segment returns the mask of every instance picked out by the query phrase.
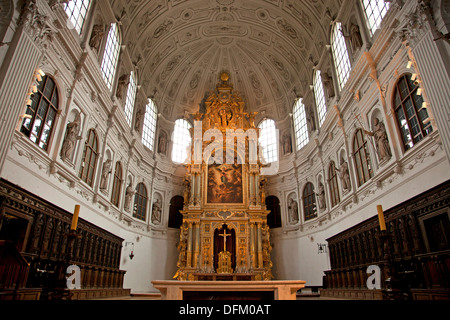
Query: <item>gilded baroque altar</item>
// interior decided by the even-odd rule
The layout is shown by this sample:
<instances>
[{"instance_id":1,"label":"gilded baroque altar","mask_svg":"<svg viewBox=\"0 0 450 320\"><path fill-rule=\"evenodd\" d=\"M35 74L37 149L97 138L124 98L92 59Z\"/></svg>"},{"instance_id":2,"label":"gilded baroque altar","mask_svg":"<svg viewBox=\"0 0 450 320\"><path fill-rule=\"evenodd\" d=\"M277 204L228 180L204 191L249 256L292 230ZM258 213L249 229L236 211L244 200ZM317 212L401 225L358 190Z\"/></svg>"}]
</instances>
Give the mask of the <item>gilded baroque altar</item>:
<instances>
[{"instance_id":1,"label":"gilded baroque altar","mask_svg":"<svg viewBox=\"0 0 450 320\"><path fill-rule=\"evenodd\" d=\"M227 274L251 275L251 280L271 280L273 276L271 271L272 265L270 254L272 248L269 241L269 228L267 224L267 213L265 202L265 180L261 173L262 164L257 157L259 149L258 142L259 131L255 126L254 120L256 113L248 113L244 111L244 103L241 97L233 91L228 74L223 73L220 78L220 82L205 102L206 112L193 114L194 126L191 130L193 141L185 167L187 171L184 180L184 208L181 212L183 217L178 248L179 256L177 264L177 271L173 278L180 280L194 280L198 274L208 275Z\"/></svg>"}]
</instances>

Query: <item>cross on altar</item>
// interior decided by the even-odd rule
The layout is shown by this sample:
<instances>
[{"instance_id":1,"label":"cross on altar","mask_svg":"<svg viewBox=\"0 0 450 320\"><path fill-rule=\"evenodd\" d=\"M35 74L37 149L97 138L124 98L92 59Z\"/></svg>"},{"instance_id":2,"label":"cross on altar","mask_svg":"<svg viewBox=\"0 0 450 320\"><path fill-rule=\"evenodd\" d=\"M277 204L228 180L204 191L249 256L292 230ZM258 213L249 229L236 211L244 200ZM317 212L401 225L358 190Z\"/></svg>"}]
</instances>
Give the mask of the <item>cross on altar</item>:
<instances>
[{"instance_id":1,"label":"cross on altar","mask_svg":"<svg viewBox=\"0 0 450 320\"><path fill-rule=\"evenodd\" d=\"M226 248L226 238L227 236L231 236L231 234L227 234L225 228L223 230L223 234L220 234L218 235L224 237L224 250L222 251L226 252L227 251Z\"/></svg>"}]
</instances>

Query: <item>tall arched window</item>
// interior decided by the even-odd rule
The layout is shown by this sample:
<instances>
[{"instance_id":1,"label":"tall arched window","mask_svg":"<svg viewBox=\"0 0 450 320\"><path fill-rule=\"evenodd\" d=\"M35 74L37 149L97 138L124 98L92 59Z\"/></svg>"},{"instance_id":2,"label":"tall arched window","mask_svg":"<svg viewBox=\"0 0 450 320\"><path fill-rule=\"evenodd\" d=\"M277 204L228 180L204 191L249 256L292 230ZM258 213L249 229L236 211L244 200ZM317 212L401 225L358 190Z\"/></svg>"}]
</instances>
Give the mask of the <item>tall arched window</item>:
<instances>
[{"instance_id":1,"label":"tall arched window","mask_svg":"<svg viewBox=\"0 0 450 320\"><path fill-rule=\"evenodd\" d=\"M143 183L139 183L136 187L136 188L133 211L133 217L144 221L146 220L146 216L148 199L147 190L144 184Z\"/></svg>"},{"instance_id":2,"label":"tall arched window","mask_svg":"<svg viewBox=\"0 0 450 320\"><path fill-rule=\"evenodd\" d=\"M107 39L102 62L101 67L102 75L109 89L111 90L113 83L118 61L120 48L120 37L118 28L116 23L112 23L110 28Z\"/></svg>"},{"instance_id":3,"label":"tall arched window","mask_svg":"<svg viewBox=\"0 0 450 320\"><path fill-rule=\"evenodd\" d=\"M99 151L98 138L95 130L90 128L87 138L85 142L85 147L83 153L82 162L79 174L79 178L91 186L94 185L93 184L97 162Z\"/></svg>"},{"instance_id":4,"label":"tall arched window","mask_svg":"<svg viewBox=\"0 0 450 320\"><path fill-rule=\"evenodd\" d=\"M175 126L172 138L173 145L172 152L172 161L176 163L182 163L186 161L188 157L188 148L192 141L189 129L193 126L189 122L183 119L179 119L175 121Z\"/></svg>"},{"instance_id":5,"label":"tall arched window","mask_svg":"<svg viewBox=\"0 0 450 320\"><path fill-rule=\"evenodd\" d=\"M325 97L322 79L320 70L316 70L314 75L314 79L313 83L314 89L315 99L318 112L319 122L319 126L322 126L323 122L324 122L327 110L326 102L325 101Z\"/></svg>"},{"instance_id":6,"label":"tall arched window","mask_svg":"<svg viewBox=\"0 0 450 320\"><path fill-rule=\"evenodd\" d=\"M347 81L350 73L351 67L349 55L347 47L345 41L344 37L341 31L341 23L339 22L334 24L331 41L333 55L337 76L338 76L339 90L343 90L342 89Z\"/></svg>"},{"instance_id":7,"label":"tall arched window","mask_svg":"<svg viewBox=\"0 0 450 320\"><path fill-rule=\"evenodd\" d=\"M143 144L148 148L153 151L154 149L154 144L156 128L157 120L157 108L152 99L150 99L146 107L144 119L142 139Z\"/></svg>"},{"instance_id":8,"label":"tall arched window","mask_svg":"<svg viewBox=\"0 0 450 320\"><path fill-rule=\"evenodd\" d=\"M121 189L123 181L122 166L119 160L116 164L114 175L114 176L111 199L112 204L118 207L119 205Z\"/></svg>"},{"instance_id":9,"label":"tall arched window","mask_svg":"<svg viewBox=\"0 0 450 320\"><path fill-rule=\"evenodd\" d=\"M275 196L268 196L265 200L267 210L270 210L270 212L267 216L267 223L270 229L271 228L277 228L282 226L281 219L281 214L280 203L279 199Z\"/></svg>"},{"instance_id":10,"label":"tall arched window","mask_svg":"<svg viewBox=\"0 0 450 320\"><path fill-rule=\"evenodd\" d=\"M81 34L84 23L91 1L89 0L71 0L64 5L64 9L69 18L70 21L79 34Z\"/></svg>"},{"instance_id":11,"label":"tall arched window","mask_svg":"<svg viewBox=\"0 0 450 320\"><path fill-rule=\"evenodd\" d=\"M331 207L333 207L339 203L340 199L338 184L337 177L336 169L334 161L331 161L329 166L328 175L328 182L330 191L331 203Z\"/></svg>"},{"instance_id":12,"label":"tall arched window","mask_svg":"<svg viewBox=\"0 0 450 320\"><path fill-rule=\"evenodd\" d=\"M367 146L367 142L364 137L362 129L358 129L355 134L353 141L353 148L356 167L357 178L358 182L358 186L360 186L369 180L373 176L373 172L371 164L369 152Z\"/></svg>"},{"instance_id":13,"label":"tall arched window","mask_svg":"<svg viewBox=\"0 0 450 320\"><path fill-rule=\"evenodd\" d=\"M59 103L57 86L52 78L48 76L44 76L40 82L38 83L37 90L33 95L31 99L31 104L27 106L26 114L28 115L23 121L20 131L27 136L42 149L47 150L50 137L51 137L58 108Z\"/></svg>"},{"instance_id":14,"label":"tall arched window","mask_svg":"<svg viewBox=\"0 0 450 320\"><path fill-rule=\"evenodd\" d=\"M298 99L295 104L293 110L293 118L294 126L296 141L296 147L298 151L309 142L308 128L307 127L306 112L304 104L302 103L302 99Z\"/></svg>"},{"instance_id":15,"label":"tall arched window","mask_svg":"<svg viewBox=\"0 0 450 320\"><path fill-rule=\"evenodd\" d=\"M365 14L366 20L371 36L373 35L380 25L382 20L388 11L390 6L390 2L386 1L374 0L362 0L363 10Z\"/></svg>"},{"instance_id":16,"label":"tall arched window","mask_svg":"<svg viewBox=\"0 0 450 320\"><path fill-rule=\"evenodd\" d=\"M130 78L128 86L126 99L125 106L124 110L126 119L129 125L131 126L132 124L132 120L135 101L136 95L136 91L137 87L136 84L135 73L132 71L130 74Z\"/></svg>"},{"instance_id":17,"label":"tall arched window","mask_svg":"<svg viewBox=\"0 0 450 320\"><path fill-rule=\"evenodd\" d=\"M260 130L259 143L262 148L263 152L263 156L266 162L269 163L278 161L278 157L277 132L275 125L275 121L271 119L266 119L261 122L258 126Z\"/></svg>"},{"instance_id":18,"label":"tall arched window","mask_svg":"<svg viewBox=\"0 0 450 320\"><path fill-rule=\"evenodd\" d=\"M400 78L396 85L394 93L393 102L395 108L397 123L401 133L404 149L407 150L412 147L424 137L433 131L427 110L424 106L422 95L418 95L418 88L411 79L411 74L406 74Z\"/></svg>"},{"instance_id":19,"label":"tall arched window","mask_svg":"<svg viewBox=\"0 0 450 320\"><path fill-rule=\"evenodd\" d=\"M305 221L309 220L313 218L317 217L317 211L315 193L314 189L314 185L310 182L308 182L304 188L303 193L303 205Z\"/></svg>"}]
</instances>

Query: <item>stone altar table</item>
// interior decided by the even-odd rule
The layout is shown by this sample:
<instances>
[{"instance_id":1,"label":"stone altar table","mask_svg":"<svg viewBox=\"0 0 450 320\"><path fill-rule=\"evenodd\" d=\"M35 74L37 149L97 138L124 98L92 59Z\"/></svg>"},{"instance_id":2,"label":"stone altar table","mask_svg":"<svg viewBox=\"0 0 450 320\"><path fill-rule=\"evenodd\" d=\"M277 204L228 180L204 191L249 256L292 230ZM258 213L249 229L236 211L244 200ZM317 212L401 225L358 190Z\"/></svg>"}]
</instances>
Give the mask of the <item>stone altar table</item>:
<instances>
[{"instance_id":1,"label":"stone altar table","mask_svg":"<svg viewBox=\"0 0 450 320\"><path fill-rule=\"evenodd\" d=\"M230 293L226 299L232 298L234 294L245 298L245 293L249 293L252 300L265 299L269 299L273 293L273 300L295 300L297 291L305 287L305 281L301 280L285 280L263 281L191 281L169 280L157 280L152 282L153 286L160 291L162 300L177 300L212 298L207 293ZM259 291L261 297L258 298Z\"/></svg>"}]
</instances>

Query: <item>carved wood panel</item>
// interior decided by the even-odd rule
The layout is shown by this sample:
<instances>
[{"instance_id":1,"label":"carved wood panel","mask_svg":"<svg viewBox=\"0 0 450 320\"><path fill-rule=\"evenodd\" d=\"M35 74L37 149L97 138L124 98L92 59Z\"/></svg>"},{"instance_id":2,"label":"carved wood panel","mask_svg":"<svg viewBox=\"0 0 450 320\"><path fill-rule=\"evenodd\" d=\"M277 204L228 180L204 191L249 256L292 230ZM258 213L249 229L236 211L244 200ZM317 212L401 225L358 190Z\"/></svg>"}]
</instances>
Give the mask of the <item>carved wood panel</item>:
<instances>
[{"instance_id":1,"label":"carved wood panel","mask_svg":"<svg viewBox=\"0 0 450 320\"><path fill-rule=\"evenodd\" d=\"M60 267L65 258L68 241L68 234L72 218L72 214L28 193L24 190L10 184L4 180L0 180L0 202L2 206L0 217L6 212L11 215L21 214L29 216L31 228L25 240L25 249L22 253L30 264L30 272L29 281L35 286L46 286L57 273L61 272ZM98 271L94 273L98 279L87 278L87 285L99 285L105 279L104 284L113 283L118 271L123 279L123 272L119 270L121 251L123 239L80 218L78 225L78 232L81 237L75 240L73 254L72 263L79 265L82 269L93 268ZM97 273L103 271L103 278Z\"/></svg>"},{"instance_id":2,"label":"carved wood panel","mask_svg":"<svg viewBox=\"0 0 450 320\"><path fill-rule=\"evenodd\" d=\"M438 186L385 212L386 225L389 236L389 246L395 270L411 288L449 288L450 254L450 249L433 253L426 244L428 240L423 231L423 220L430 216L436 216L436 212L442 212L447 215L450 210L450 181ZM325 272L324 287L333 288L355 288L366 289L365 281L367 277L366 270L368 266L374 264L378 265L383 269L386 264L382 244L379 236L380 232L378 218L375 216L328 239L331 266L331 270ZM386 270L383 271L382 280L386 279Z\"/></svg>"}]
</instances>

